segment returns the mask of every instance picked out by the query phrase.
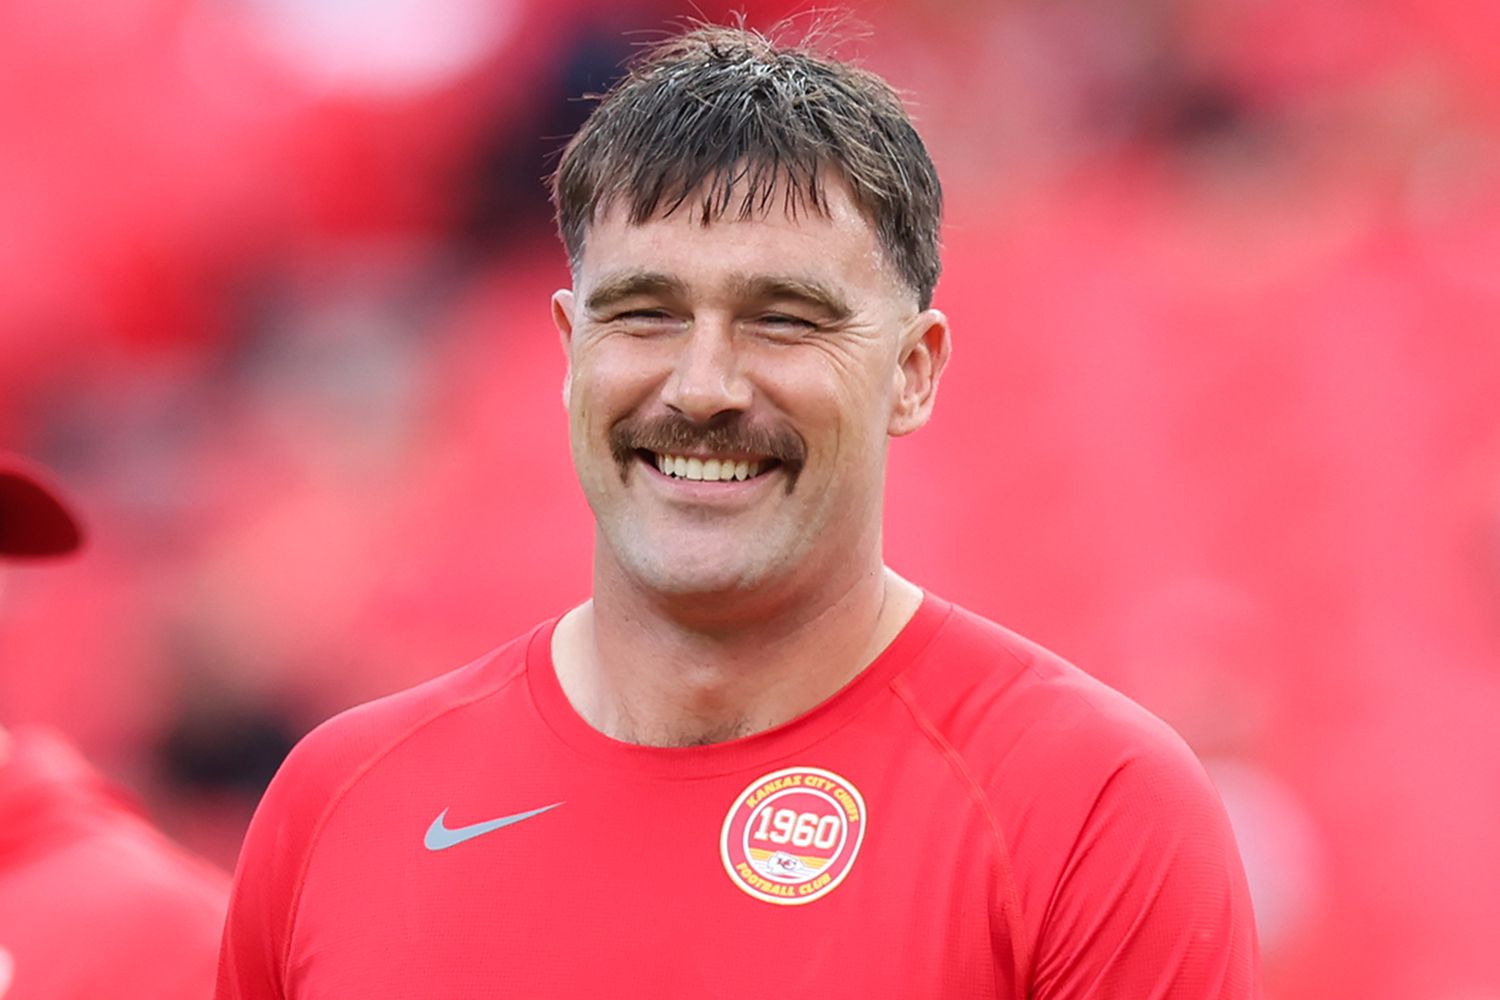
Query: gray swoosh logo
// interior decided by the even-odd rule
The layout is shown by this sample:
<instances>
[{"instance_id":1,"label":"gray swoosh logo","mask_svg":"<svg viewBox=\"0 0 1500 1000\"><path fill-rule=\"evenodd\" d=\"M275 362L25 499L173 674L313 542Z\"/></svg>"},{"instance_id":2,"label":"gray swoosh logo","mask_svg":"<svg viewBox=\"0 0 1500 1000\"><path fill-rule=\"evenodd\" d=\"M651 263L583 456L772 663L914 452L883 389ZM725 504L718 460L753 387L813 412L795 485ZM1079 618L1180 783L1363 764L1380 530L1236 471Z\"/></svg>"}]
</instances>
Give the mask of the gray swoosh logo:
<instances>
[{"instance_id":1,"label":"gray swoosh logo","mask_svg":"<svg viewBox=\"0 0 1500 1000\"><path fill-rule=\"evenodd\" d=\"M433 821L427 830L424 839L424 846L430 851L441 851L488 833L523 821L546 812L564 803L558 802L544 807L491 820L455 828L448 828L445 823L448 810L444 809Z\"/></svg>"}]
</instances>

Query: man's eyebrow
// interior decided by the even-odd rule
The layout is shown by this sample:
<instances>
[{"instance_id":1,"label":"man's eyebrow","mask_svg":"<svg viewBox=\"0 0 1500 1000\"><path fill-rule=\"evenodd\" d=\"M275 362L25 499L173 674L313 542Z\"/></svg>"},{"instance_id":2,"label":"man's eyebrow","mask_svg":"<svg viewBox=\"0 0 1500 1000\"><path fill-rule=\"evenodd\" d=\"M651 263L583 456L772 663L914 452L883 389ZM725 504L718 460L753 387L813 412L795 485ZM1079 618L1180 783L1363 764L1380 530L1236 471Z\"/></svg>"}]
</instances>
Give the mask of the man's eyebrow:
<instances>
[{"instance_id":1,"label":"man's eyebrow","mask_svg":"<svg viewBox=\"0 0 1500 1000\"><path fill-rule=\"evenodd\" d=\"M595 312L631 296L670 294L681 296L686 293L686 287L679 279L663 273L646 271L628 271L609 276L591 291L585 302L585 308L591 312Z\"/></svg>"},{"instance_id":2,"label":"man's eyebrow","mask_svg":"<svg viewBox=\"0 0 1500 1000\"><path fill-rule=\"evenodd\" d=\"M781 275L766 275L740 278L735 281L735 289L739 296L749 300L765 301L772 300L787 300L800 301L817 309L833 320L842 320L852 315L854 311L845 298L836 289L817 280Z\"/></svg>"}]
</instances>

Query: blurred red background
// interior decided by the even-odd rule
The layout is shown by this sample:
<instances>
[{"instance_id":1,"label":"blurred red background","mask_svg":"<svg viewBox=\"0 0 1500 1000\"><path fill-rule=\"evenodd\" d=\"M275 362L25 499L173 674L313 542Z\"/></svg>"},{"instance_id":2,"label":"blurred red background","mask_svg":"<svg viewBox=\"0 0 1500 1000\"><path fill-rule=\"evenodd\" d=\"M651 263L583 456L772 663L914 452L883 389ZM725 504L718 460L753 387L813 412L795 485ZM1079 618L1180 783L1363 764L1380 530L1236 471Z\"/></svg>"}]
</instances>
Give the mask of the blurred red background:
<instances>
[{"instance_id":1,"label":"blurred red background","mask_svg":"<svg viewBox=\"0 0 1500 1000\"><path fill-rule=\"evenodd\" d=\"M936 298L955 323L956 353L933 426L894 446L888 520L889 561L905 574L1060 651L1170 720L1208 761L1232 810L1256 893L1271 998L1500 999L1500 748L1500 371L1500 12L1463 0L896 1L863 8L843 48L907 92L947 186L946 272ZM0 719L60 727L144 799L171 832L227 866L260 786L290 740L331 712L452 668L585 596L592 528L570 470L548 293L568 281L541 185L553 154L635 46L690 9L671 1L618 3L605 15L583 0L394 0L348 5L272 0L12 0L0 15L0 443L49 463L69 485L90 529L89 550L71 563L8 571L0 617ZM766 26L795 5L735 4Z\"/></svg>"}]
</instances>

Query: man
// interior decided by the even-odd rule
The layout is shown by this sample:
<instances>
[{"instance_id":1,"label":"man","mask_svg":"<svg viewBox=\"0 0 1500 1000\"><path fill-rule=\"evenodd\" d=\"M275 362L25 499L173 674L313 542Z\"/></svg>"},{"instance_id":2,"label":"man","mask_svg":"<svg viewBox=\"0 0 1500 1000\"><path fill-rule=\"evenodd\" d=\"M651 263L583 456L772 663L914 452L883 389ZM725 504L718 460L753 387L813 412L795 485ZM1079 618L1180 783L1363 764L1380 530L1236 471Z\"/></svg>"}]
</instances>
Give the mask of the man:
<instances>
[{"instance_id":1,"label":"man","mask_svg":"<svg viewBox=\"0 0 1500 1000\"><path fill-rule=\"evenodd\" d=\"M41 730L0 731L0 998L7 1000L193 1000L210 996L228 889L227 877L182 852L153 829L61 739ZM75 549L81 540L76 521L46 484L39 469L0 453L0 557L7 561L62 555Z\"/></svg>"},{"instance_id":2,"label":"man","mask_svg":"<svg viewBox=\"0 0 1500 1000\"><path fill-rule=\"evenodd\" d=\"M1242 871L1220 804L1191 753L1160 722L1051 654L904 581L881 563L881 505L887 440L924 424L950 351L947 320L932 308L941 191L924 147L890 88L869 73L737 29L700 28L657 49L606 97L564 152L553 188L574 282L551 303L569 364L564 393L575 466L597 522L593 599L458 672L332 720L295 749L261 805L242 854L221 963L219 998L441 997L1238 998L1256 995L1255 939Z\"/></svg>"}]
</instances>

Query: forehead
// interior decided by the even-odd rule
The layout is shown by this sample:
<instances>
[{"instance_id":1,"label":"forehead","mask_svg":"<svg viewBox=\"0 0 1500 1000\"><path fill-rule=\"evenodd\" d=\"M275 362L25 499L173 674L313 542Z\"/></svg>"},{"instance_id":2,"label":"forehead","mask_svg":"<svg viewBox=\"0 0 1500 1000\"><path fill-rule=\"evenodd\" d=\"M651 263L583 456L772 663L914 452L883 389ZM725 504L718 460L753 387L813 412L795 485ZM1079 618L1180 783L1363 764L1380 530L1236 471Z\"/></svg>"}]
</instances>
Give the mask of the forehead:
<instances>
[{"instance_id":1,"label":"forehead","mask_svg":"<svg viewBox=\"0 0 1500 1000\"><path fill-rule=\"evenodd\" d=\"M586 233L575 276L580 293L623 272L646 270L670 275L691 289L724 287L731 284L743 287L746 276L775 275L836 285L852 295L899 297L908 294L890 266L872 224L859 209L843 181L832 175L825 179L826 211L816 211L801 203L793 211L780 190L773 191L764 210L739 219L737 198L731 198L729 211L704 223L702 196L690 198L670 214L660 213L640 224L630 222L628 208L617 199L603 206Z\"/></svg>"}]
</instances>

